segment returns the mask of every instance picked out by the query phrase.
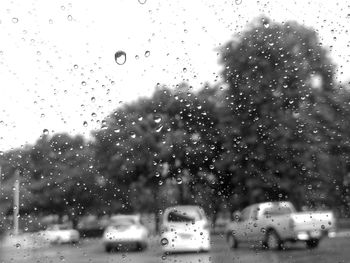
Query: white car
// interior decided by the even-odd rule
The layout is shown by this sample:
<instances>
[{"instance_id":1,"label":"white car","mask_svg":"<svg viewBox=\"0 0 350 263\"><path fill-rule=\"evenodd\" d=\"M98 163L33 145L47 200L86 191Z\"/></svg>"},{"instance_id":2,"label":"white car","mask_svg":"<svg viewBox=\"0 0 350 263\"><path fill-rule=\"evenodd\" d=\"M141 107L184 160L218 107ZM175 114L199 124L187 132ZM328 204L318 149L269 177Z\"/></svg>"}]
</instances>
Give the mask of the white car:
<instances>
[{"instance_id":1,"label":"white car","mask_svg":"<svg viewBox=\"0 0 350 263\"><path fill-rule=\"evenodd\" d=\"M59 244L66 243L75 243L79 242L80 236L79 232L77 230L73 229L69 226L64 224L56 224L54 225L48 226L46 230L40 232L40 234L44 240L49 242L50 243L55 243Z\"/></svg>"},{"instance_id":2,"label":"white car","mask_svg":"<svg viewBox=\"0 0 350 263\"><path fill-rule=\"evenodd\" d=\"M148 242L147 243L148 235L148 231L146 227L141 224L140 216L136 215L117 215L112 217L109 225L105 230L103 236L103 241L106 251L109 252L123 245L135 245L137 250L143 250L147 248Z\"/></svg>"},{"instance_id":3,"label":"white car","mask_svg":"<svg viewBox=\"0 0 350 263\"><path fill-rule=\"evenodd\" d=\"M316 248L323 237L335 235L335 221L334 214L330 211L311 211L297 212L291 202L265 202L249 206L243 210L240 216L237 216L236 220L228 225L226 233L228 243L231 248L237 248L239 243L246 242L260 243L271 249L282 249L285 242L296 242L300 241L305 243L308 248Z\"/></svg>"},{"instance_id":4,"label":"white car","mask_svg":"<svg viewBox=\"0 0 350 263\"><path fill-rule=\"evenodd\" d=\"M165 209L162 220L161 237L161 244L164 252L177 252L200 251L206 252L210 250L210 235L209 224L203 209L198 206L176 206Z\"/></svg>"}]
</instances>

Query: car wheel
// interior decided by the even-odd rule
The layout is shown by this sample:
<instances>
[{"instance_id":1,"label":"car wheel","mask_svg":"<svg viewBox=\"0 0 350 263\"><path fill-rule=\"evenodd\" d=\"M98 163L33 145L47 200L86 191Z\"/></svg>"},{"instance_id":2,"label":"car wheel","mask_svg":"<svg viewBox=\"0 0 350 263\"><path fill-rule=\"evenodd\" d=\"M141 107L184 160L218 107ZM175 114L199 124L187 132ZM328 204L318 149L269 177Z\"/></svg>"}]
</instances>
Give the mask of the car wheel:
<instances>
[{"instance_id":1,"label":"car wheel","mask_svg":"<svg viewBox=\"0 0 350 263\"><path fill-rule=\"evenodd\" d=\"M238 244L237 239L233 236L235 235L229 234L228 233L227 240L228 244L231 249L235 249L238 248Z\"/></svg>"},{"instance_id":2,"label":"car wheel","mask_svg":"<svg viewBox=\"0 0 350 263\"><path fill-rule=\"evenodd\" d=\"M136 247L138 251L142 251L146 249L147 247L148 246L144 243L140 243L142 242L136 244L138 245Z\"/></svg>"},{"instance_id":3,"label":"car wheel","mask_svg":"<svg viewBox=\"0 0 350 263\"><path fill-rule=\"evenodd\" d=\"M105 251L109 253L112 251L112 247L108 245L105 246Z\"/></svg>"},{"instance_id":4,"label":"car wheel","mask_svg":"<svg viewBox=\"0 0 350 263\"><path fill-rule=\"evenodd\" d=\"M282 249L283 245L283 243L278 235L275 230L271 230L267 232L266 239L265 243L267 248L270 249L274 250L278 250Z\"/></svg>"},{"instance_id":5,"label":"car wheel","mask_svg":"<svg viewBox=\"0 0 350 263\"><path fill-rule=\"evenodd\" d=\"M310 239L312 240L307 240L306 243L306 245L308 249L313 249L317 248L319 244L319 240L317 239Z\"/></svg>"}]
</instances>

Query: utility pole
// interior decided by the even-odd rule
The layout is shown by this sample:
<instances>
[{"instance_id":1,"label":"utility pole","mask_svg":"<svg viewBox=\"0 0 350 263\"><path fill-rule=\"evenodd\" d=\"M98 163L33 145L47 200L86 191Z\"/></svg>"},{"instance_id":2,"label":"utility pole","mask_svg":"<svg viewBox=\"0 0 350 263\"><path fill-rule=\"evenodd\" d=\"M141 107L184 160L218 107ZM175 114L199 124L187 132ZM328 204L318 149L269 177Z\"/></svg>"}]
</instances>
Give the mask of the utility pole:
<instances>
[{"instance_id":1,"label":"utility pole","mask_svg":"<svg viewBox=\"0 0 350 263\"><path fill-rule=\"evenodd\" d=\"M15 172L15 179L13 191L14 191L13 208L13 233L14 235L18 235L19 229L19 200L20 176L18 168Z\"/></svg>"}]
</instances>

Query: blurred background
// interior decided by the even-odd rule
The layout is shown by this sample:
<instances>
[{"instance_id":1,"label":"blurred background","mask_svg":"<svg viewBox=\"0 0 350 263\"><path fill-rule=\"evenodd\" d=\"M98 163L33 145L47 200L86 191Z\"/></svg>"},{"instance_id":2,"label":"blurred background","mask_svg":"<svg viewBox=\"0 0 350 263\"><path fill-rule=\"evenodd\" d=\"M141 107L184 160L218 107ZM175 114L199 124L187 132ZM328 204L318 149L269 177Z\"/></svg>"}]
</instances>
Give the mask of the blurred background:
<instances>
[{"instance_id":1,"label":"blurred background","mask_svg":"<svg viewBox=\"0 0 350 263\"><path fill-rule=\"evenodd\" d=\"M42 1L29 2L23 5L10 1L2 4L1 18L2 38L0 69L2 75L0 161L0 231L4 234L13 232L36 233L53 224L67 224L78 231L82 237L100 237L114 214L138 214L153 236L159 233L159 221L165 208L177 205L197 205L203 208L210 222L212 234L222 234L236 211L252 204L269 201L291 201L299 211L331 210L336 217L338 229L350 229L349 213L350 203L349 189L350 179L350 97L348 67L350 54L348 28L350 16L348 6L342 2L322 3L318 1L289 3L272 2L224 1L214 4L203 1L187 4L174 1L168 6L161 2L136 0L131 3L124 1L102 4L80 2L51 5Z\"/></svg>"}]
</instances>

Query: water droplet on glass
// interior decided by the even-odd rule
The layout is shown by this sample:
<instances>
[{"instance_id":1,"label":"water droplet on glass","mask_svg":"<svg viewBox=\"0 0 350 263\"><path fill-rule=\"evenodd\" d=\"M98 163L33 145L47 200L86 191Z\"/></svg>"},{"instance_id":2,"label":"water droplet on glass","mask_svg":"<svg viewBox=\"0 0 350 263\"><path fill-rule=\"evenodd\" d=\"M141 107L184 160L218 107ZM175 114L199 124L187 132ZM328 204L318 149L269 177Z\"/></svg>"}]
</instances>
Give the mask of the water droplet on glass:
<instances>
[{"instance_id":1,"label":"water droplet on glass","mask_svg":"<svg viewBox=\"0 0 350 263\"><path fill-rule=\"evenodd\" d=\"M146 51L145 53L145 57L149 57L150 55L150 51Z\"/></svg>"},{"instance_id":2,"label":"water droplet on glass","mask_svg":"<svg viewBox=\"0 0 350 263\"><path fill-rule=\"evenodd\" d=\"M49 133L48 129L44 129L43 132L44 135L48 135Z\"/></svg>"},{"instance_id":3,"label":"water droplet on glass","mask_svg":"<svg viewBox=\"0 0 350 263\"><path fill-rule=\"evenodd\" d=\"M238 5L240 5L242 2L242 0L235 0L235 4Z\"/></svg>"},{"instance_id":4,"label":"water droplet on glass","mask_svg":"<svg viewBox=\"0 0 350 263\"><path fill-rule=\"evenodd\" d=\"M146 0L139 0L137 1L141 4L144 4L148 1Z\"/></svg>"},{"instance_id":5,"label":"water droplet on glass","mask_svg":"<svg viewBox=\"0 0 350 263\"><path fill-rule=\"evenodd\" d=\"M137 119L140 121L144 120L143 119L143 117L141 116Z\"/></svg>"},{"instance_id":6,"label":"water droplet on glass","mask_svg":"<svg viewBox=\"0 0 350 263\"><path fill-rule=\"evenodd\" d=\"M183 181L181 177L179 177L176 179L177 183L178 184L182 184Z\"/></svg>"},{"instance_id":7,"label":"water droplet on glass","mask_svg":"<svg viewBox=\"0 0 350 263\"><path fill-rule=\"evenodd\" d=\"M73 19L71 15L68 15L67 17L68 21L72 21L72 19Z\"/></svg>"},{"instance_id":8,"label":"water droplet on glass","mask_svg":"<svg viewBox=\"0 0 350 263\"><path fill-rule=\"evenodd\" d=\"M162 238L161 241L161 245L164 246L168 244L169 242L167 238Z\"/></svg>"},{"instance_id":9,"label":"water droplet on glass","mask_svg":"<svg viewBox=\"0 0 350 263\"><path fill-rule=\"evenodd\" d=\"M91 101L94 102L96 101L96 98L95 97L91 97Z\"/></svg>"},{"instance_id":10,"label":"water droplet on glass","mask_svg":"<svg viewBox=\"0 0 350 263\"><path fill-rule=\"evenodd\" d=\"M164 125L160 125L160 126L156 128L156 132L160 132L162 130L163 126Z\"/></svg>"},{"instance_id":11,"label":"water droplet on glass","mask_svg":"<svg viewBox=\"0 0 350 263\"><path fill-rule=\"evenodd\" d=\"M160 123L162 119L161 116L158 115L154 117L154 121L157 123Z\"/></svg>"},{"instance_id":12,"label":"water droplet on glass","mask_svg":"<svg viewBox=\"0 0 350 263\"><path fill-rule=\"evenodd\" d=\"M76 64L72 67L74 67L74 69L78 69L78 65Z\"/></svg>"},{"instance_id":13,"label":"water droplet on glass","mask_svg":"<svg viewBox=\"0 0 350 263\"><path fill-rule=\"evenodd\" d=\"M183 68L183 72L186 73L187 72L187 68Z\"/></svg>"},{"instance_id":14,"label":"water droplet on glass","mask_svg":"<svg viewBox=\"0 0 350 263\"><path fill-rule=\"evenodd\" d=\"M13 19L12 17L12 22L14 23L18 23L19 19L18 21L18 18L14 17Z\"/></svg>"},{"instance_id":15,"label":"water droplet on glass","mask_svg":"<svg viewBox=\"0 0 350 263\"><path fill-rule=\"evenodd\" d=\"M21 248L21 244L20 243L16 243L16 245L15 245L17 249Z\"/></svg>"},{"instance_id":16,"label":"water droplet on glass","mask_svg":"<svg viewBox=\"0 0 350 263\"><path fill-rule=\"evenodd\" d=\"M84 121L83 124L84 127L87 127L88 125L87 121Z\"/></svg>"},{"instance_id":17,"label":"water droplet on glass","mask_svg":"<svg viewBox=\"0 0 350 263\"><path fill-rule=\"evenodd\" d=\"M115 54L115 60L118 65L122 65L125 64L126 60L126 53L123 51L117 51Z\"/></svg>"},{"instance_id":18,"label":"water droplet on glass","mask_svg":"<svg viewBox=\"0 0 350 263\"><path fill-rule=\"evenodd\" d=\"M265 22L264 25L265 28L269 28L270 24Z\"/></svg>"},{"instance_id":19,"label":"water droplet on glass","mask_svg":"<svg viewBox=\"0 0 350 263\"><path fill-rule=\"evenodd\" d=\"M81 84L82 86L86 86L86 82L84 81L82 81Z\"/></svg>"},{"instance_id":20,"label":"water droplet on glass","mask_svg":"<svg viewBox=\"0 0 350 263\"><path fill-rule=\"evenodd\" d=\"M132 138L136 138L136 134L134 132L130 132L130 137Z\"/></svg>"}]
</instances>

